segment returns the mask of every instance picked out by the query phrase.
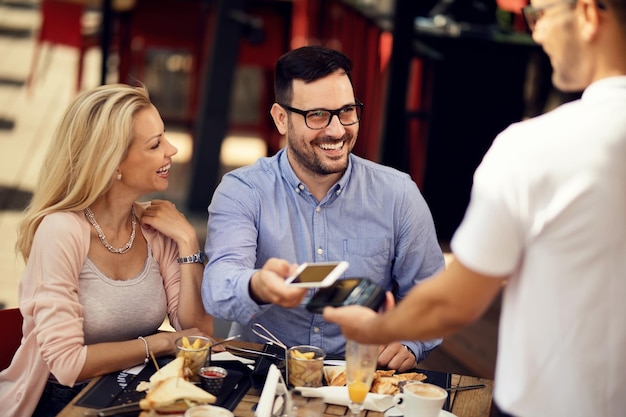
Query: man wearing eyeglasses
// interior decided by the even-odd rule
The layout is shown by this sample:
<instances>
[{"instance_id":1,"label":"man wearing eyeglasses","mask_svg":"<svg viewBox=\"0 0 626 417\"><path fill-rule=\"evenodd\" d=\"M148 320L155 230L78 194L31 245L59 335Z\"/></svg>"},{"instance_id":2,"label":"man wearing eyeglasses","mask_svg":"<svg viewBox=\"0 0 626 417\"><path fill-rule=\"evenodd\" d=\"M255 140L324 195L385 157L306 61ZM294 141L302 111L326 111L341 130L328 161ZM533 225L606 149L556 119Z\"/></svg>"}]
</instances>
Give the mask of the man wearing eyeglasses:
<instances>
[{"instance_id":1,"label":"man wearing eyeglasses","mask_svg":"<svg viewBox=\"0 0 626 417\"><path fill-rule=\"evenodd\" d=\"M494 398L502 414L523 417L548 416L586 417L591 416L618 417L626 414L626 24L626 0L581 0L575 1L535 0L524 12L535 41L541 45L552 62L554 86L565 91L584 91L580 99L563 105L547 114L510 126L497 137L475 173L470 203L464 218L451 243L455 258L446 271L412 290L396 308L379 315L359 307L325 308L324 317L341 325L346 336L367 343L384 343L403 338L429 338L450 335L478 318L502 289L504 293L501 310Z\"/></svg>"},{"instance_id":2,"label":"man wearing eyeglasses","mask_svg":"<svg viewBox=\"0 0 626 417\"><path fill-rule=\"evenodd\" d=\"M293 271L292 264L317 262L348 261L350 265L343 277L364 277L372 279L401 299L417 283L444 268L443 256L437 239L431 214L416 185L407 174L363 159L351 153L356 142L363 105L355 96L350 76L352 62L344 54L328 48L307 46L286 53L276 63L275 86L276 101L270 111L278 131L286 137L286 147L273 156L261 159L254 164L228 173L217 188L209 208L208 232L205 249L209 259L204 276L202 292L205 308L217 316L234 322L230 334L243 334L246 340L264 342L250 331L254 323L262 324L287 346L314 345L322 348L328 356L344 356L345 341L338 326L325 322L320 314L310 314L303 306L316 290L288 287L283 280ZM415 367L441 340L406 341L389 343L379 355L379 364L403 371Z\"/></svg>"}]
</instances>

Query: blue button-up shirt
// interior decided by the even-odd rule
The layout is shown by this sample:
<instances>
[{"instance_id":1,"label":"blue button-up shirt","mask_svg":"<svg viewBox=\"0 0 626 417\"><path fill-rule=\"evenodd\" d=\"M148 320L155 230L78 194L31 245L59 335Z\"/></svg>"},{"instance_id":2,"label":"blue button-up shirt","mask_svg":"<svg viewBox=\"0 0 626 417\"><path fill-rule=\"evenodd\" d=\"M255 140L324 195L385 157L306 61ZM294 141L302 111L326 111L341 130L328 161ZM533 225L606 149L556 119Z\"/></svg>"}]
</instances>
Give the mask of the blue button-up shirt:
<instances>
[{"instance_id":1,"label":"blue button-up shirt","mask_svg":"<svg viewBox=\"0 0 626 417\"><path fill-rule=\"evenodd\" d=\"M260 306L249 296L250 277L271 257L283 258L292 263L346 261L350 264L343 277L367 277L394 293L397 299L403 298L411 288L421 280L433 275L444 267L443 255L438 242L431 213L417 186L408 175L350 154L348 170L319 203L295 174L283 149L274 156L260 159L253 165L237 169L226 174L215 192L209 208L208 230L205 248L209 260L204 272L202 295L205 308L211 315L235 322L230 334L243 334L243 340L265 342L250 331L253 323L261 323L287 346L312 345L321 347L329 355L345 355L345 340L337 325L325 322L322 316L309 313L304 306L315 290L310 288L301 307L291 309L269 304ZM414 352L419 360L440 343L440 339L426 342L403 341Z\"/></svg>"}]
</instances>

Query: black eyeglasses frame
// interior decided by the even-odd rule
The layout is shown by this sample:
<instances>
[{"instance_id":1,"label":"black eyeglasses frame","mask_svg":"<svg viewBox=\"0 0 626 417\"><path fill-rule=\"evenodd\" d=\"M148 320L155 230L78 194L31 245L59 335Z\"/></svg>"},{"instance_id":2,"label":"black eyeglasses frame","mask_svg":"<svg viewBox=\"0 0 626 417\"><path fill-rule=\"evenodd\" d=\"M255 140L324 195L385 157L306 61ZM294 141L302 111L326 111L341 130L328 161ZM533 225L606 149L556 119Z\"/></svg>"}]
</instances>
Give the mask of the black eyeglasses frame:
<instances>
[{"instance_id":1,"label":"black eyeglasses frame","mask_svg":"<svg viewBox=\"0 0 626 417\"><path fill-rule=\"evenodd\" d=\"M302 115L304 119L306 127L310 129L315 130L321 130L327 128L330 124L334 116L337 116L338 120L342 126L351 126L359 123L362 115L362 111L364 104L357 99L355 99L355 104L347 105L342 107L338 109L332 110L321 108L306 110L299 109L282 103L276 103L288 111ZM326 126L315 128L309 126L307 120L307 115L310 113L316 111L324 111L330 113L330 117ZM357 112L358 117L356 121L351 123L343 123L340 117L340 112L348 107L355 107L360 109L361 113Z\"/></svg>"}]
</instances>

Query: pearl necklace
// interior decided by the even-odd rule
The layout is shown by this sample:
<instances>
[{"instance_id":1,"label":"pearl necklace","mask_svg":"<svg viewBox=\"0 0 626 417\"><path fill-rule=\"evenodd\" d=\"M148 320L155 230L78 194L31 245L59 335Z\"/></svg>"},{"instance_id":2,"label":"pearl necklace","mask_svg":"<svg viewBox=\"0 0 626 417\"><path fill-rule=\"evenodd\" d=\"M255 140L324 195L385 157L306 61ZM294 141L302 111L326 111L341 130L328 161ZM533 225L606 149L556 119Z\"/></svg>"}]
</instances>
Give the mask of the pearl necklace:
<instances>
[{"instance_id":1,"label":"pearl necklace","mask_svg":"<svg viewBox=\"0 0 626 417\"><path fill-rule=\"evenodd\" d=\"M111 245L107 242L106 237L99 224L96 222L94 214L90 208L88 207L84 209L85 216L98 233L98 236L101 242L109 251L113 253L123 254L131 249L135 238L136 228L137 221L134 209L134 206L131 206L131 211L132 231L128 242L121 248L116 248Z\"/></svg>"}]
</instances>

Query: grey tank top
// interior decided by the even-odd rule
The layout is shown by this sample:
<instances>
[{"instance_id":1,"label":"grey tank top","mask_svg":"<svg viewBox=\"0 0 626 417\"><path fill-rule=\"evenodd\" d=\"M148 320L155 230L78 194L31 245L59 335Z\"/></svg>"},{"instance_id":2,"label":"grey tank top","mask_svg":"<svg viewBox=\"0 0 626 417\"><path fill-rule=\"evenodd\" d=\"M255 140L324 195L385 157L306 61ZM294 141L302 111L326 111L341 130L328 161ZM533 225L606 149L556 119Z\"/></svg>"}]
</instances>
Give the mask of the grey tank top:
<instances>
[{"instance_id":1,"label":"grey tank top","mask_svg":"<svg viewBox=\"0 0 626 417\"><path fill-rule=\"evenodd\" d=\"M148 255L143 269L137 276L127 280L114 280L104 275L88 257L85 262L79 276L79 300L83 307L85 344L130 340L142 336L154 334L163 322L167 312L167 300L158 264L152 255L152 250L148 244Z\"/></svg>"}]
</instances>

